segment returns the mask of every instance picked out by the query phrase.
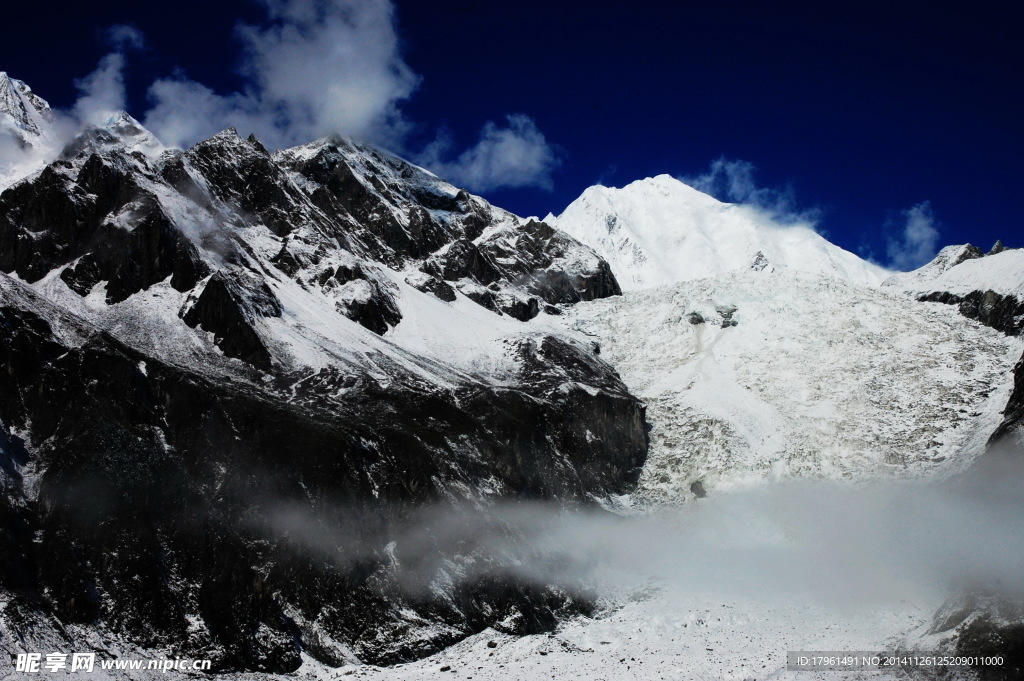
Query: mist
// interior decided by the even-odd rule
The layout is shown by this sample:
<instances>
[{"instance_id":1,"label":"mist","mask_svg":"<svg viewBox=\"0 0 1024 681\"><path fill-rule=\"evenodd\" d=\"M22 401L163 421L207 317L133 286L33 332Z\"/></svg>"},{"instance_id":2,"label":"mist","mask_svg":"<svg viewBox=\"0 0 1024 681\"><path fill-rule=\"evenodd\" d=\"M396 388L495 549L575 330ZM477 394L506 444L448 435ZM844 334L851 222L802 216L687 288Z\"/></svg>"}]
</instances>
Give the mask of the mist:
<instances>
[{"instance_id":1,"label":"mist","mask_svg":"<svg viewBox=\"0 0 1024 681\"><path fill-rule=\"evenodd\" d=\"M1015 447L990 451L968 471L948 480L850 483L799 481L718 493L673 509L624 515L593 508L569 510L549 502L504 502L460 508L433 506L410 509L402 522L391 526L376 550L324 519L292 506L279 508L267 515L267 532L301 550L318 552L323 558L343 565L386 553L402 587L414 595L439 583L502 573L535 584L607 595L653 583L683 592L728 598L773 595L783 599L811 599L839 607L878 605L908 599L940 600L957 588L986 587L1016 598L1024 595L1024 459Z\"/></svg>"}]
</instances>

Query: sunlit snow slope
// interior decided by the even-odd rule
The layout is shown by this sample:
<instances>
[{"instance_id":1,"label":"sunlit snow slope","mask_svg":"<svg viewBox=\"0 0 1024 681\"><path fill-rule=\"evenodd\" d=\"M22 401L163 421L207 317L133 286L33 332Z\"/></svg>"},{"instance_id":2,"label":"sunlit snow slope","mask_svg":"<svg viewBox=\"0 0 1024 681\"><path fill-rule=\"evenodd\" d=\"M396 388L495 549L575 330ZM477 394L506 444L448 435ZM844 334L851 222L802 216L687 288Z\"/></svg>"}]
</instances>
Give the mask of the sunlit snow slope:
<instances>
[{"instance_id":1,"label":"sunlit snow slope","mask_svg":"<svg viewBox=\"0 0 1024 681\"><path fill-rule=\"evenodd\" d=\"M624 188L590 187L558 216L548 216L546 220L591 247L610 264L623 290L633 290L750 269L788 270L819 274L848 282L872 285L881 283L890 273L830 243L805 224L784 225L752 207L721 202L667 175L632 182Z\"/></svg>"},{"instance_id":2,"label":"sunlit snow slope","mask_svg":"<svg viewBox=\"0 0 1024 681\"><path fill-rule=\"evenodd\" d=\"M639 501L673 501L691 495L690 485L699 481L707 490L747 482L800 477L835 479L924 474L959 466L976 454L1000 421L1013 381L1010 369L1022 352L1022 343L961 316L953 306L921 302L891 289L860 286L821 276L750 270L643 291L575 306L562 321L601 343L603 356L616 367L631 390L647 402L652 431L650 455L636 496Z\"/></svg>"}]
</instances>

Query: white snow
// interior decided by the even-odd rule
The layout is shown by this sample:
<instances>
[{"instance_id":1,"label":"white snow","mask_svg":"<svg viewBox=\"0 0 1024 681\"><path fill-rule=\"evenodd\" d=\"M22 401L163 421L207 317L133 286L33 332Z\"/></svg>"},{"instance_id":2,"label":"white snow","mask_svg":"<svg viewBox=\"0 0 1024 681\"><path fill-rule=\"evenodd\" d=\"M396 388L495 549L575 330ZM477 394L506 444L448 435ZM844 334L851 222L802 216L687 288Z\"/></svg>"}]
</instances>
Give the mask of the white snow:
<instances>
[{"instance_id":1,"label":"white snow","mask_svg":"<svg viewBox=\"0 0 1024 681\"><path fill-rule=\"evenodd\" d=\"M976 291L992 291L1003 296L1015 296L1019 301L1024 301L1024 249L1010 249L992 255L966 260L945 270L933 277L908 281L900 281L896 285L918 292L944 291L959 295L963 295Z\"/></svg>"},{"instance_id":2,"label":"white snow","mask_svg":"<svg viewBox=\"0 0 1024 681\"><path fill-rule=\"evenodd\" d=\"M26 83L8 76L7 72L0 72L0 190L29 175L42 169L46 161L54 156L59 149L59 141L55 126L55 117L47 102L31 91Z\"/></svg>"},{"instance_id":3,"label":"white snow","mask_svg":"<svg viewBox=\"0 0 1024 681\"><path fill-rule=\"evenodd\" d=\"M331 669L307 659L298 676L317 680L363 678L410 681L420 679L472 679L476 681L522 681L528 679L587 679L591 681L744 681L770 679L782 681L842 680L863 678L833 673L786 672L786 653L790 650L884 650L894 648L886 632L901 633L917 627L928 614L917 604L901 603L892 608L852 609L842 613L814 601L787 602L768 596L737 603L729 603L679 591L635 598L599 619L580 618L567 623L550 635L513 637L488 629L427 659L388 668L355 666Z\"/></svg>"},{"instance_id":4,"label":"white snow","mask_svg":"<svg viewBox=\"0 0 1024 681\"><path fill-rule=\"evenodd\" d=\"M894 274L883 282L883 286L891 286L909 289L920 289L949 269L970 258L978 257L981 252L968 244L945 246L932 261L915 270Z\"/></svg>"},{"instance_id":5,"label":"white snow","mask_svg":"<svg viewBox=\"0 0 1024 681\"><path fill-rule=\"evenodd\" d=\"M1012 385L1011 368L1024 350L1024 343L962 317L954 307L921 304L893 290L861 286L822 276L746 271L575 305L558 321L601 343L603 357L617 368L630 390L648 403L648 418L653 426L649 456L635 500L673 503L689 496L689 484L700 479L708 490L798 477L844 479L932 474L967 464L998 424ZM735 326L721 326L730 309ZM694 325L694 312L706 321Z\"/></svg>"},{"instance_id":6,"label":"white snow","mask_svg":"<svg viewBox=\"0 0 1024 681\"><path fill-rule=\"evenodd\" d=\"M881 283L888 275L886 271L830 243L805 224L784 225L752 207L721 202L667 175L632 182L624 188L590 187L559 216L548 216L546 220L592 248L609 263L623 290L629 291L749 269L759 260L767 262L767 266L823 275L849 282L872 285Z\"/></svg>"},{"instance_id":7,"label":"white snow","mask_svg":"<svg viewBox=\"0 0 1024 681\"><path fill-rule=\"evenodd\" d=\"M54 116L47 102L31 91L28 85L22 81L10 78L6 72L0 72L0 126L13 126L30 136L26 140L47 135L54 120Z\"/></svg>"}]
</instances>

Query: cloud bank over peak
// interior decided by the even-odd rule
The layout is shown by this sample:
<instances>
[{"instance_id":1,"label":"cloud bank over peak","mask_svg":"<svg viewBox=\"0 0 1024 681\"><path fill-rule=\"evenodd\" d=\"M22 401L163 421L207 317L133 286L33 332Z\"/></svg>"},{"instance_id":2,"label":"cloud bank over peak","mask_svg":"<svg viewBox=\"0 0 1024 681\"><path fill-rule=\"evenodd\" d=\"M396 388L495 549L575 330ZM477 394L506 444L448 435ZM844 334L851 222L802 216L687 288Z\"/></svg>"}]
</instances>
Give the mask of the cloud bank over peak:
<instances>
[{"instance_id":1,"label":"cloud bank over peak","mask_svg":"<svg viewBox=\"0 0 1024 681\"><path fill-rule=\"evenodd\" d=\"M123 74L125 63L125 58L122 52L114 52L103 57L95 70L85 77L75 81L79 94L70 115L81 125L97 125L114 113L126 109L126 94Z\"/></svg>"},{"instance_id":2,"label":"cloud bank over peak","mask_svg":"<svg viewBox=\"0 0 1024 681\"><path fill-rule=\"evenodd\" d=\"M707 172L694 177L681 177L680 180L701 191L725 202L743 204L757 209L767 214L775 220L786 223L803 223L812 226L816 225L822 215L819 208L798 208L793 187L788 185L782 188L772 188L758 185L755 178L757 168L753 163L739 159L729 159L723 156L711 163Z\"/></svg>"},{"instance_id":3,"label":"cloud bank over peak","mask_svg":"<svg viewBox=\"0 0 1024 681\"><path fill-rule=\"evenodd\" d=\"M486 191L504 187L510 188L535 187L551 190L553 186L552 173L560 163L558 151L545 138L532 118L522 114L507 115L505 128L489 121L485 124L475 145L452 158L451 134L443 133L426 148L417 160L421 164L456 184L464 185L477 191Z\"/></svg>"},{"instance_id":4,"label":"cloud bank over peak","mask_svg":"<svg viewBox=\"0 0 1024 681\"><path fill-rule=\"evenodd\" d=\"M400 106L414 94L422 80L403 59L392 0L260 0L267 17L257 25L239 25L235 32L242 51L238 69L244 85L234 92L219 92L179 71L154 80L146 91L150 107L137 118L165 145L185 148L230 127L255 135L271 149L304 144L326 135L341 134L376 143L411 158L453 182L480 192L510 187L552 187L551 173L558 165L558 155L531 118L520 113L507 116L506 124L485 123L474 146L462 151L452 148L451 134L441 130L434 141L419 150L406 146L411 130L426 127L408 120ZM129 52L145 48L145 36L133 25L114 25L104 33L111 50L90 74L74 82L80 93L75 105L58 114L58 130L53 148L45 152L48 160L85 125L103 125L113 115L128 108L124 74L129 65ZM22 163L20 150L17 167L38 167L41 161L33 156L32 163Z\"/></svg>"},{"instance_id":5,"label":"cloud bank over peak","mask_svg":"<svg viewBox=\"0 0 1024 681\"><path fill-rule=\"evenodd\" d=\"M166 143L185 147L231 125L254 133L272 147L282 147L306 142L326 134L339 133L390 143L400 141L408 126L397 106L414 93L420 79L401 58L393 5L383 0L263 0L269 21L263 26L239 26L237 33L243 45L242 73L248 82L244 91L222 94L181 74L155 81L148 92L153 106L145 115L144 124Z\"/></svg>"}]
</instances>

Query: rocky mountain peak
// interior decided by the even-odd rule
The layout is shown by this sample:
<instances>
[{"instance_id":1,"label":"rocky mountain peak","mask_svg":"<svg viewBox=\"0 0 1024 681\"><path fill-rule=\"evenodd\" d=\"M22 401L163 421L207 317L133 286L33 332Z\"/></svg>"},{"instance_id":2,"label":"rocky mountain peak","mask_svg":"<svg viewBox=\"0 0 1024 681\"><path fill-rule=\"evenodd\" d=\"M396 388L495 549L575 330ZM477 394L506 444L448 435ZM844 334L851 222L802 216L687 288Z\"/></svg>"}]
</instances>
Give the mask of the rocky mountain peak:
<instances>
[{"instance_id":1,"label":"rocky mountain peak","mask_svg":"<svg viewBox=\"0 0 1024 681\"><path fill-rule=\"evenodd\" d=\"M166 151L166 147L148 130L138 121L124 110L110 115L100 123L86 126L65 146L61 153L61 158L68 159L81 155L85 152L101 154L116 151L128 154L139 153L146 157L154 158Z\"/></svg>"},{"instance_id":2,"label":"rocky mountain peak","mask_svg":"<svg viewBox=\"0 0 1024 681\"><path fill-rule=\"evenodd\" d=\"M985 257L985 253L971 243L957 245L952 245L942 248L932 260L916 270L894 274L883 282L883 286L891 286L915 289L924 286L947 271L969 260Z\"/></svg>"}]
</instances>

